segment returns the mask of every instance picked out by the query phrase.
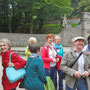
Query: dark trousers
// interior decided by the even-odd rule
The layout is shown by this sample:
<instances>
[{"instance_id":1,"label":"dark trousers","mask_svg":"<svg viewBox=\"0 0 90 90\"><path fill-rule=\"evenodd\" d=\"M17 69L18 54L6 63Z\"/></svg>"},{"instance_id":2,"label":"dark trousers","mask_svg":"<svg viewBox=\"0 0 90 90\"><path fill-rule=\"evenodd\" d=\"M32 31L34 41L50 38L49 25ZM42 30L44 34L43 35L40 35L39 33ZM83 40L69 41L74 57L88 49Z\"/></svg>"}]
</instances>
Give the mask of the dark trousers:
<instances>
[{"instance_id":1,"label":"dark trousers","mask_svg":"<svg viewBox=\"0 0 90 90\"><path fill-rule=\"evenodd\" d=\"M59 82L59 90L63 90L63 84L62 73L63 73L62 70L58 70ZM56 77L56 82L55 87L56 85L56 90L57 90L57 74Z\"/></svg>"},{"instance_id":2,"label":"dark trousers","mask_svg":"<svg viewBox=\"0 0 90 90\"><path fill-rule=\"evenodd\" d=\"M16 88L12 89L10 90L16 90Z\"/></svg>"},{"instance_id":3,"label":"dark trousers","mask_svg":"<svg viewBox=\"0 0 90 90\"><path fill-rule=\"evenodd\" d=\"M55 84L56 80L55 81L56 77L57 70L56 66L54 67L49 68L51 69L45 69L46 76L50 76L54 84L55 88L56 88Z\"/></svg>"}]
</instances>

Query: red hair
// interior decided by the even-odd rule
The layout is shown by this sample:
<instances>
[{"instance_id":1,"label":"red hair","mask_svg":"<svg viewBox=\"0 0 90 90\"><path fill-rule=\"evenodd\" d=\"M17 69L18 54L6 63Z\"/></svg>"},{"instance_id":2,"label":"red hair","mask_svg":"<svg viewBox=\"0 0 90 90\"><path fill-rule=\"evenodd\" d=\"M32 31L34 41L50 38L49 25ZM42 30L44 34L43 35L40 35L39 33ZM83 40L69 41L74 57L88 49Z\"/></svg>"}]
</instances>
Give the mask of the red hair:
<instances>
[{"instance_id":1,"label":"red hair","mask_svg":"<svg viewBox=\"0 0 90 90\"><path fill-rule=\"evenodd\" d=\"M54 39L54 35L52 34L47 34L46 39L53 37Z\"/></svg>"}]
</instances>

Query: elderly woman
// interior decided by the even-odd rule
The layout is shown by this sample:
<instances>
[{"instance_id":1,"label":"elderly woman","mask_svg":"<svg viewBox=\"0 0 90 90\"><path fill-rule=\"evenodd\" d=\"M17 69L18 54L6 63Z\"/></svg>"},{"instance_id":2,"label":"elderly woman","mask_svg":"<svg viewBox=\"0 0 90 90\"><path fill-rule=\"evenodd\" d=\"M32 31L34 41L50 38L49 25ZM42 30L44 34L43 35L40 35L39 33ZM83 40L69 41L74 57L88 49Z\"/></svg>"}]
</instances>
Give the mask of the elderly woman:
<instances>
[{"instance_id":1,"label":"elderly woman","mask_svg":"<svg viewBox=\"0 0 90 90\"><path fill-rule=\"evenodd\" d=\"M34 44L30 46L29 49L30 50L32 54L28 57L27 61L26 66L28 66L26 70L26 74L25 78L24 85L26 89L27 90L44 90L44 83L46 83L46 77L44 69L43 62L40 56L40 47L36 44Z\"/></svg>"},{"instance_id":2,"label":"elderly woman","mask_svg":"<svg viewBox=\"0 0 90 90\"><path fill-rule=\"evenodd\" d=\"M19 69L25 66L26 62L25 60L24 60L20 57L14 52L9 49L11 49L11 45L9 40L7 39L1 39L0 44L1 52L0 56L1 54L2 60L3 72L2 81L3 89L6 90L16 90L16 88L18 85L18 83L22 80L19 80L13 83L10 83L6 75L6 72L5 71L7 67L14 67L15 69ZM9 57L11 52L12 53L11 58L11 62L9 62Z\"/></svg>"},{"instance_id":3,"label":"elderly woman","mask_svg":"<svg viewBox=\"0 0 90 90\"><path fill-rule=\"evenodd\" d=\"M57 68L60 69L60 63L61 57L58 55L57 54L54 47L52 43L53 43L54 35L52 34L48 34L46 37L47 40L46 45L41 48L41 57L43 61L46 74L46 76L50 76L55 86L55 83L56 79L55 81L56 76Z\"/></svg>"},{"instance_id":4,"label":"elderly woman","mask_svg":"<svg viewBox=\"0 0 90 90\"><path fill-rule=\"evenodd\" d=\"M31 53L29 50L30 45L37 43L37 39L34 37L30 37L29 40L29 46L28 44L25 50L26 58L25 60L27 60Z\"/></svg>"}]
</instances>

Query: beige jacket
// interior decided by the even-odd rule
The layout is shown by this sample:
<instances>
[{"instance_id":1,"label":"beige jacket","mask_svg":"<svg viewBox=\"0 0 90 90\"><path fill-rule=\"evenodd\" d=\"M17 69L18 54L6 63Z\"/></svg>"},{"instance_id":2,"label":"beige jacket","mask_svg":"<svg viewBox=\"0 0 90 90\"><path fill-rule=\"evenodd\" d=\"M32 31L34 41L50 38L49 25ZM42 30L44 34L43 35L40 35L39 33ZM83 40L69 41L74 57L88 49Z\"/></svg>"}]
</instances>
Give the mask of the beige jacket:
<instances>
[{"instance_id":1,"label":"beige jacket","mask_svg":"<svg viewBox=\"0 0 90 90\"><path fill-rule=\"evenodd\" d=\"M78 66L77 61L72 68L67 67L74 62L77 57L75 52L72 48L71 50L65 53L63 58L62 59L61 64L60 68L61 66L62 71L66 73L67 75L66 74L65 80L67 84L70 88L73 88L76 78L76 77L73 76L74 72L78 70ZM86 72L87 70L90 74L90 54L88 52L84 51L83 54L84 55L85 63L84 68ZM85 77L86 83L88 90L90 90L90 77L87 77L86 79Z\"/></svg>"}]
</instances>

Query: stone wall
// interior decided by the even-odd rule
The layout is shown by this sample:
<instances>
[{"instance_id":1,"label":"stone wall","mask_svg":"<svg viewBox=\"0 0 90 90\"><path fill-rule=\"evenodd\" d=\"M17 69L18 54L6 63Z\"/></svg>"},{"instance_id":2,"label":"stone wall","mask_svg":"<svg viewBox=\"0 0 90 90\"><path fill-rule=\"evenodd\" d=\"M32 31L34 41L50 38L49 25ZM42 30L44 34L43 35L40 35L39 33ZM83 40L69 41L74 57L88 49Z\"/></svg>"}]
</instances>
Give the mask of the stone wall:
<instances>
[{"instance_id":1,"label":"stone wall","mask_svg":"<svg viewBox=\"0 0 90 90\"><path fill-rule=\"evenodd\" d=\"M28 43L28 42L29 37L33 37L32 36L37 38L37 40L40 45L41 46L45 44L46 40L45 37L47 36L44 34L20 34L6 33L0 33L0 39L5 38L9 39L11 42L12 46L19 47L21 46L22 47L26 46Z\"/></svg>"},{"instance_id":2,"label":"stone wall","mask_svg":"<svg viewBox=\"0 0 90 90\"><path fill-rule=\"evenodd\" d=\"M78 26L75 28L69 26L69 27L61 31L60 35L61 37L61 39L63 46L72 46L72 38L74 37L81 36L81 31L82 33L81 26L80 24L79 26Z\"/></svg>"},{"instance_id":3,"label":"stone wall","mask_svg":"<svg viewBox=\"0 0 90 90\"><path fill-rule=\"evenodd\" d=\"M86 39L89 34L90 36L90 12L84 12L82 19L82 28L83 32L82 34Z\"/></svg>"},{"instance_id":4,"label":"stone wall","mask_svg":"<svg viewBox=\"0 0 90 90\"><path fill-rule=\"evenodd\" d=\"M38 43L41 47L42 46L46 43L46 34L21 34L7 33L0 33L0 39L5 38L9 39L10 40L13 47L25 47L28 43L28 42L29 37L33 37L32 36L37 38ZM61 42L63 45L64 46L71 46L72 44L71 39L72 41L72 38L76 36L80 36L81 34L81 32L80 27L82 26L80 26L76 28L70 27L66 29L62 30L63 31L59 34L56 35L59 35L61 38Z\"/></svg>"}]
</instances>

